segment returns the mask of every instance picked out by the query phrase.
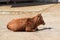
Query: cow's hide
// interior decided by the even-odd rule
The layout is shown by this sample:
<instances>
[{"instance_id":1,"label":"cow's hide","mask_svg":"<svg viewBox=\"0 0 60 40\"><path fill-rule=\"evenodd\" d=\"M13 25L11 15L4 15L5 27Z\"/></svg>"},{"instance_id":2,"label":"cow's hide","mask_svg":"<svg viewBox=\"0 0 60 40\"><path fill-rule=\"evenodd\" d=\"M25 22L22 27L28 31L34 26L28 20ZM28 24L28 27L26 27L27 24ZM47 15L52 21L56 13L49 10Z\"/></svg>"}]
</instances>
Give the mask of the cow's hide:
<instances>
[{"instance_id":1,"label":"cow's hide","mask_svg":"<svg viewBox=\"0 0 60 40\"><path fill-rule=\"evenodd\" d=\"M45 23L42 16L40 15L42 14L39 14L37 15L32 18L24 18L14 19L7 24L7 28L13 31L21 31L32 32L36 31L38 26L39 25L43 24L44 26Z\"/></svg>"}]
</instances>

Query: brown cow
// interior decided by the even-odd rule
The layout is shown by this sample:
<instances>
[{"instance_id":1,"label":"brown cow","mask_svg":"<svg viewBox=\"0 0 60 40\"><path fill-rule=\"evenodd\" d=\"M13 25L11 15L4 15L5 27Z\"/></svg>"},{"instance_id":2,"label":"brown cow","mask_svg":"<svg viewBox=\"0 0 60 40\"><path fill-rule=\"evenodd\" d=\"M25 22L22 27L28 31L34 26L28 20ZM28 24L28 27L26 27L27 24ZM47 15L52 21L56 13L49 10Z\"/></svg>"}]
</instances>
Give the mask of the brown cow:
<instances>
[{"instance_id":1,"label":"brown cow","mask_svg":"<svg viewBox=\"0 0 60 40\"><path fill-rule=\"evenodd\" d=\"M38 14L38 15L32 18L28 18L18 19L14 19L10 22L7 24L7 28L13 31L21 31L32 32L36 31L38 25L44 24L42 25L46 24L45 23L41 15L42 14Z\"/></svg>"}]
</instances>

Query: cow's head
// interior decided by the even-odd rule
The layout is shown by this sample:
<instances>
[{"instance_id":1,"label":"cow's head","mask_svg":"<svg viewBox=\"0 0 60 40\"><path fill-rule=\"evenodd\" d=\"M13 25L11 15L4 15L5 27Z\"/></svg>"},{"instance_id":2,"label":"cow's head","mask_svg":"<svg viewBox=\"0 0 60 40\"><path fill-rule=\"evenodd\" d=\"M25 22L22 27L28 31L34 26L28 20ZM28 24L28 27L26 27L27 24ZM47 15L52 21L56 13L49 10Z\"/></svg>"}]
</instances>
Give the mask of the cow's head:
<instances>
[{"instance_id":1,"label":"cow's head","mask_svg":"<svg viewBox=\"0 0 60 40\"><path fill-rule=\"evenodd\" d=\"M38 14L37 17L37 22L38 24L42 24L45 25L45 23L41 14Z\"/></svg>"}]
</instances>

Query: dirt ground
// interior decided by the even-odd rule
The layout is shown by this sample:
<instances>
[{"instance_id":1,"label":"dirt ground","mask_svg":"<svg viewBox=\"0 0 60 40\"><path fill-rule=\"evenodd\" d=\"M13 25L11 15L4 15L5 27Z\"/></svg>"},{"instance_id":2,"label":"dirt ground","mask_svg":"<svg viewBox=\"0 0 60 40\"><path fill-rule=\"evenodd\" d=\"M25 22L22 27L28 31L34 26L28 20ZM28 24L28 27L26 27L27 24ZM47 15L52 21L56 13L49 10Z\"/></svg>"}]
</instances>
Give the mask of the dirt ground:
<instances>
[{"instance_id":1,"label":"dirt ground","mask_svg":"<svg viewBox=\"0 0 60 40\"><path fill-rule=\"evenodd\" d=\"M0 40L60 40L60 3L56 4L54 4L56 5L47 9L43 12L41 13L46 24L44 25L45 26L41 25L37 27L41 30L34 32L13 32L7 29L6 26L8 22L14 18L19 18L28 17L32 17L38 14L39 13L30 13L26 14L14 15L0 15ZM26 15L27 15L27 16L26 17Z\"/></svg>"}]
</instances>

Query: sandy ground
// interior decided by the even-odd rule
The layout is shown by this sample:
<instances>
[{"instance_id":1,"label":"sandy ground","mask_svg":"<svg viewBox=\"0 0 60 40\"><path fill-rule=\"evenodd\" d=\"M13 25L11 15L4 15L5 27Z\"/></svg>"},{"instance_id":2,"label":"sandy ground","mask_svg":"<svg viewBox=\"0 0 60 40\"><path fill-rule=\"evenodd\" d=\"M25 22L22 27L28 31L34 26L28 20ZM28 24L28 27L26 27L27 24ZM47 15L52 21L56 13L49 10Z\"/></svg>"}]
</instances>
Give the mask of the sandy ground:
<instances>
[{"instance_id":1,"label":"sandy ground","mask_svg":"<svg viewBox=\"0 0 60 40\"><path fill-rule=\"evenodd\" d=\"M0 40L60 40L60 4L56 4L56 5L48 9L42 13L42 15L46 24L44 26L42 25L37 27L40 29L40 30L36 32L13 32L7 29L6 26L8 22L14 18L18 18L25 17L29 16L27 17L32 17L36 14L32 13L34 14L30 13L31 14L26 14L14 15L0 15ZM52 29L49 29L50 28ZM26 15L27 15L27 16L26 16Z\"/></svg>"}]
</instances>

